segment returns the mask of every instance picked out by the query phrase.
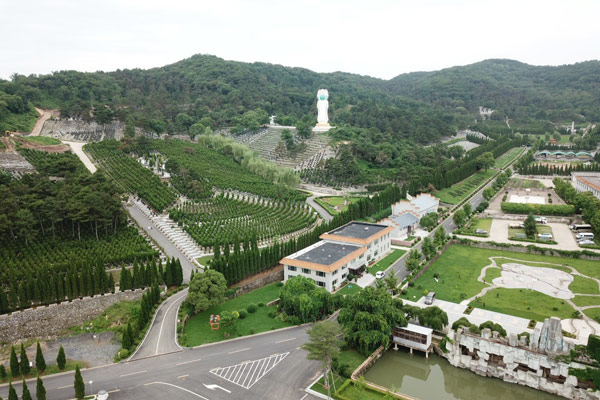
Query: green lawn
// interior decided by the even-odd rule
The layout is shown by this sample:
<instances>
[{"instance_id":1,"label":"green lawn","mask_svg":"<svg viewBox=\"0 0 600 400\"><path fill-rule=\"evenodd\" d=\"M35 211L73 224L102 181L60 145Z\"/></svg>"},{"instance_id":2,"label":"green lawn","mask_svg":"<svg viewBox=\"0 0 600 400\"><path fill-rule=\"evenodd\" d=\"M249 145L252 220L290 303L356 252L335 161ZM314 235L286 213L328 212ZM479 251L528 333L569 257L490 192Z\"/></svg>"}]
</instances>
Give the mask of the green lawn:
<instances>
[{"instance_id":1,"label":"green lawn","mask_svg":"<svg viewBox=\"0 0 600 400\"><path fill-rule=\"evenodd\" d=\"M323 197L317 198L314 200L328 211L331 215L335 215L346 210L348 206L344 204L346 200L344 196L332 196L328 197ZM360 197L349 197L348 200L349 204L355 203L362 198Z\"/></svg>"},{"instance_id":2,"label":"green lawn","mask_svg":"<svg viewBox=\"0 0 600 400\"><path fill-rule=\"evenodd\" d=\"M341 351L338 357L339 363L348 365L353 372L366 358L355 350L350 348Z\"/></svg>"},{"instance_id":3,"label":"green lawn","mask_svg":"<svg viewBox=\"0 0 600 400\"><path fill-rule=\"evenodd\" d=\"M561 266L527 263L527 261L547 262L549 263L567 265L574 268L584 275L600 278L600 271L597 260L585 260L546 255L539 255L498 250L484 249L459 245L452 245L436 261L407 291L402 297L416 301L428 291L435 291L439 299L458 303L464 299L476 295L486 286L477 280L482 268L490 263L489 257L504 257L521 260L524 265L559 269L569 272L567 268ZM518 261L507 259L496 259L496 263L500 266L505 263L509 262L513 263ZM494 277L496 273L489 270L486 279ZM439 282L435 283L434 276L436 272L439 276ZM516 302L511 306L519 308L525 308ZM549 301L554 300L549 297L545 296ZM583 285L579 281L576 285Z\"/></svg>"},{"instance_id":4,"label":"green lawn","mask_svg":"<svg viewBox=\"0 0 600 400\"><path fill-rule=\"evenodd\" d=\"M448 248L419 279L415 282L414 286L407 289L407 293L402 297L415 301L425 295L425 291L435 291L437 298L457 303L478 293L487 285L477 281L477 279L483 267L490 264L488 258L492 253L475 251L480 249L457 245L453 245ZM436 272L439 276L439 281L435 282L434 275Z\"/></svg>"},{"instance_id":5,"label":"green lawn","mask_svg":"<svg viewBox=\"0 0 600 400\"><path fill-rule=\"evenodd\" d=\"M496 288L488 292L483 296L469 304L474 307L534 320L541 321L552 316L560 317L561 319L572 318L574 310L568 303L563 300L554 298L533 290L523 289L516 289Z\"/></svg>"},{"instance_id":6,"label":"green lawn","mask_svg":"<svg viewBox=\"0 0 600 400\"><path fill-rule=\"evenodd\" d=\"M491 169L487 171L479 171L471 176L462 181L455 184L448 188L446 188L436 192L435 194L442 202L450 204L456 204L458 203L469 195L486 180L494 175L497 171Z\"/></svg>"},{"instance_id":7,"label":"green lawn","mask_svg":"<svg viewBox=\"0 0 600 400\"><path fill-rule=\"evenodd\" d=\"M569 285L569 289L574 293L589 294L600 294L599 286L597 282L591 279L576 275L574 275L574 281Z\"/></svg>"},{"instance_id":8,"label":"green lawn","mask_svg":"<svg viewBox=\"0 0 600 400\"><path fill-rule=\"evenodd\" d=\"M492 218L474 218L471 222L469 226L463 230L461 234L482 237L488 237L490 232L491 232ZM478 234L474 233L479 229L486 230L487 234Z\"/></svg>"},{"instance_id":9,"label":"green lawn","mask_svg":"<svg viewBox=\"0 0 600 400\"><path fill-rule=\"evenodd\" d=\"M225 339L225 335L223 327L218 330L211 330L209 322L209 318L211 314L218 314L223 311L238 311L247 308L249 304L267 303L279 297L279 288L276 284L272 284L251 292L228 301L220 305L211 308L194 316L187 322L183 336L185 345L192 347L207 343L217 342ZM269 307L265 306L261 307L254 313L249 313L245 319L240 319L238 323L238 333L231 334L231 338L248 335L280 328L290 326L290 324L268 316L269 310L277 310L276 306Z\"/></svg>"},{"instance_id":10,"label":"green lawn","mask_svg":"<svg viewBox=\"0 0 600 400\"><path fill-rule=\"evenodd\" d=\"M494 166L495 168L502 169L509 165L512 162L518 157L523 150L523 148L517 147L518 148L513 148L508 151L496 159Z\"/></svg>"},{"instance_id":11,"label":"green lawn","mask_svg":"<svg viewBox=\"0 0 600 400\"><path fill-rule=\"evenodd\" d=\"M493 279L497 278L501 276L501 269L499 268L488 268L486 271L485 280L486 282L490 283L494 280Z\"/></svg>"},{"instance_id":12,"label":"green lawn","mask_svg":"<svg viewBox=\"0 0 600 400\"><path fill-rule=\"evenodd\" d=\"M337 293L344 295L354 294L359 292L363 289L355 283L354 282L350 282L347 284L340 290Z\"/></svg>"},{"instance_id":13,"label":"green lawn","mask_svg":"<svg viewBox=\"0 0 600 400\"><path fill-rule=\"evenodd\" d=\"M42 136L31 136L27 137L23 137L25 140L39 144L44 145L57 145L61 144L61 141L55 138Z\"/></svg>"},{"instance_id":14,"label":"green lawn","mask_svg":"<svg viewBox=\"0 0 600 400\"><path fill-rule=\"evenodd\" d=\"M208 266L208 262L212 260L213 258L212 254L207 256L203 256L197 259L196 261L202 265L204 266Z\"/></svg>"},{"instance_id":15,"label":"green lawn","mask_svg":"<svg viewBox=\"0 0 600 400\"><path fill-rule=\"evenodd\" d=\"M593 319L597 321L600 321L600 307L598 308L594 308L588 309L583 311L588 317Z\"/></svg>"},{"instance_id":16,"label":"green lawn","mask_svg":"<svg viewBox=\"0 0 600 400\"><path fill-rule=\"evenodd\" d=\"M542 182L536 180L524 179L515 178L511 178L507 186L509 187L516 188L543 188L545 187Z\"/></svg>"},{"instance_id":17,"label":"green lawn","mask_svg":"<svg viewBox=\"0 0 600 400\"><path fill-rule=\"evenodd\" d=\"M326 395L328 394L327 389L324 383L324 377L322 377L310 388L319 393ZM346 378L341 377L338 375L334 375L335 382L331 382L331 374L330 376L331 394L333 395L334 391L334 387L338 390L342 385L345 382Z\"/></svg>"},{"instance_id":18,"label":"green lawn","mask_svg":"<svg viewBox=\"0 0 600 400\"><path fill-rule=\"evenodd\" d=\"M575 296L572 300L575 305L582 307L587 306L596 305L600 306L600 296Z\"/></svg>"},{"instance_id":19,"label":"green lawn","mask_svg":"<svg viewBox=\"0 0 600 400\"><path fill-rule=\"evenodd\" d=\"M391 265L399 259L407 251L403 250L395 249L387 256L372 266L372 267L368 268L368 272L374 275L379 271L383 271L387 269Z\"/></svg>"}]
</instances>

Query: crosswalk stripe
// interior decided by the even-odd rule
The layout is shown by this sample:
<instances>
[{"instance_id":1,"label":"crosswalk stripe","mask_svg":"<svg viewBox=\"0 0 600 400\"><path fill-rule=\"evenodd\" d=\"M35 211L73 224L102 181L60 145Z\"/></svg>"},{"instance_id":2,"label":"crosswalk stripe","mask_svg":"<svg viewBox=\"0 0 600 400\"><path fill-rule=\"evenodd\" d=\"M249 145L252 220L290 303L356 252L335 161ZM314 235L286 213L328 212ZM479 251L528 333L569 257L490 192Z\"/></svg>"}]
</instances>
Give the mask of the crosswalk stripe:
<instances>
[{"instance_id":1,"label":"crosswalk stripe","mask_svg":"<svg viewBox=\"0 0 600 400\"><path fill-rule=\"evenodd\" d=\"M287 353L277 354L257 360L249 361L226 367L213 368L210 372L213 374L221 378L244 388L249 389L285 358L289 353L288 351Z\"/></svg>"}]
</instances>

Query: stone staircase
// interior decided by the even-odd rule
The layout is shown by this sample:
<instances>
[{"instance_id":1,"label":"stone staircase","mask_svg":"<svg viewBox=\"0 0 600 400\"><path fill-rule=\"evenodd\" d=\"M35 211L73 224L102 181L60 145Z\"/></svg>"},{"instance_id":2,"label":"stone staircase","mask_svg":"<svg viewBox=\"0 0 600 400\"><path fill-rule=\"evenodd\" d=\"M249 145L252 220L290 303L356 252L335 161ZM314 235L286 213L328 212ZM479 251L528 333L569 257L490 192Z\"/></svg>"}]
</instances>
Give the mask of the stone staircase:
<instances>
[{"instance_id":1,"label":"stone staircase","mask_svg":"<svg viewBox=\"0 0 600 400\"><path fill-rule=\"evenodd\" d=\"M141 210L167 238L194 264L196 259L204 255L204 252L199 247L189 234L180 227L174 221L170 219L168 215L158 214L153 213L145 204L136 198L133 202L137 208Z\"/></svg>"}]
</instances>

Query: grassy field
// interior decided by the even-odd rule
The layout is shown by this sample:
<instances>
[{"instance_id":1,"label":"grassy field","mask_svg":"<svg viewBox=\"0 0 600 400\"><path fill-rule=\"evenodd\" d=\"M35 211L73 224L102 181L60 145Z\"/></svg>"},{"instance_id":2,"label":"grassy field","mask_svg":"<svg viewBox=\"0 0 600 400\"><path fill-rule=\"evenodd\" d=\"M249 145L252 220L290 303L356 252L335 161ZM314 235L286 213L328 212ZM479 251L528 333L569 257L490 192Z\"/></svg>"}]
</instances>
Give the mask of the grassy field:
<instances>
[{"instance_id":1,"label":"grassy field","mask_svg":"<svg viewBox=\"0 0 600 400\"><path fill-rule=\"evenodd\" d=\"M588 317L593 319L597 321L600 321L600 307L598 308L594 308L588 309L583 311Z\"/></svg>"},{"instance_id":2,"label":"grassy field","mask_svg":"<svg viewBox=\"0 0 600 400\"><path fill-rule=\"evenodd\" d=\"M61 144L61 141L55 138L42 136L30 136L28 137L23 137L25 140L42 145L57 145Z\"/></svg>"},{"instance_id":3,"label":"grassy field","mask_svg":"<svg viewBox=\"0 0 600 400\"><path fill-rule=\"evenodd\" d=\"M274 283L228 301L220 305L211 308L194 316L187 322L183 336L186 345L191 347L203 344L221 341L225 339L225 333L223 327L219 330L211 330L209 319L210 315L214 314L218 314L224 311L235 311L244 310L251 304L267 303L279 297L279 288ZM247 317L238 321L238 332L231 335L231 338L253 334L289 326L290 324L268 316L269 311L278 309L275 306L267 307L266 305L261 307L254 313L248 313Z\"/></svg>"},{"instance_id":4,"label":"grassy field","mask_svg":"<svg viewBox=\"0 0 600 400\"><path fill-rule=\"evenodd\" d=\"M549 296L536 291L524 289L516 289L496 288L488 292L483 296L469 304L474 307L534 320L538 321L542 321L546 318L554 316L564 319L573 317L574 310L566 301Z\"/></svg>"},{"instance_id":5,"label":"grassy field","mask_svg":"<svg viewBox=\"0 0 600 400\"><path fill-rule=\"evenodd\" d=\"M314 200L328 211L331 215L335 215L346 210L348 205L344 205L346 199L341 196L332 196L330 197L323 197L317 198ZM349 204L357 202L362 197L349 197L348 200Z\"/></svg>"},{"instance_id":6,"label":"grassy field","mask_svg":"<svg viewBox=\"0 0 600 400\"><path fill-rule=\"evenodd\" d=\"M100 315L91 321L90 321L78 326L73 326L66 329L66 333L74 335L86 332L91 332L98 333L112 330L114 331L127 324L127 323L133 315L137 315L140 311L140 307L141 301L123 301L110 306ZM92 328L89 330L90 324Z\"/></svg>"},{"instance_id":7,"label":"grassy field","mask_svg":"<svg viewBox=\"0 0 600 400\"><path fill-rule=\"evenodd\" d=\"M353 283L349 283L345 286L338 292L336 292L345 295L354 294L359 292L363 289L355 283L351 282Z\"/></svg>"},{"instance_id":8,"label":"grassy field","mask_svg":"<svg viewBox=\"0 0 600 400\"><path fill-rule=\"evenodd\" d=\"M556 264L567 265L574 268L581 273L596 278L600 278L600 271L597 267L599 261L567 258L497 250L484 249L459 245L454 245L449 247L445 253L415 282L413 287L409 287L402 297L411 300L416 301L428 291L435 291L438 299L458 303L477 294L487 286L477 280L482 268L490 263L489 257L507 257L495 260L499 267L505 263L522 261L525 265L553 268L569 272L568 268L557 265L543 265L530 263L526 261L546 262ZM479 304L472 304L475 306L513 315L521 316L537 314L538 318L543 315L569 316L574 311L568 304L537 292L518 289L494 289L486 294ZM576 278L574 285L578 290L589 291L593 290L590 280ZM488 282L499 275L499 269L489 268L485 278ZM512 290L513 298L509 297L508 292L503 297L502 292ZM438 277L438 283L434 278L435 273ZM482 302L487 303L484 308ZM498 298L495 293L500 293Z\"/></svg>"},{"instance_id":9,"label":"grassy field","mask_svg":"<svg viewBox=\"0 0 600 400\"><path fill-rule=\"evenodd\" d=\"M321 394L327 395L328 393L327 389L324 384L324 377L322 377L310 388ZM334 375L334 382L331 381L331 374L330 376L331 394L333 395L334 391L334 387L337 389L341 387L344 382L345 382L346 378L341 377L338 375Z\"/></svg>"},{"instance_id":10,"label":"grassy field","mask_svg":"<svg viewBox=\"0 0 600 400\"><path fill-rule=\"evenodd\" d=\"M600 294L599 286L597 282L591 279L582 276L574 275L574 280L569 286L570 290L575 293L588 294Z\"/></svg>"},{"instance_id":11,"label":"grassy field","mask_svg":"<svg viewBox=\"0 0 600 400\"><path fill-rule=\"evenodd\" d=\"M575 296L572 300L575 305L582 307L594 305L596 305L600 306L600 296Z\"/></svg>"},{"instance_id":12,"label":"grassy field","mask_svg":"<svg viewBox=\"0 0 600 400\"><path fill-rule=\"evenodd\" d=\"M491 282L494 281L492 280L501 276L501 269L499 268L488 268L486 271L486 276L485 274L484 280L487 282Z\"/></svg>"},{"instance_id":13,"label":"grassy field","mask_svg":"<svg viewBox=\"0 0 600 400\"><path fill-rule=\"evenodd\" d=\"M407 251L403 250L395 249L387 256L372 266L372 267L368 268L368 272L374 275L379 271L383 271L387 269L391 265L399 259Z\"/></svg>"},{"instance_id":14,"label":"grassy field","mask_svg":"<svg viewBox=\"0 0 600 400\"><path fill-rule=\"evenodd\" d=\"M517 147L518 148L513 148L508 151L496 159L494 166L495 168L502 169L509 165L512 162L520 155L523 150L523 148Z\"/></svg>"},{"instance_id":15,"label":"grassy field","mask_svg":"<svg viewBox=\"0 0 600 400\"><path fill-rule=\"evenodd\" d=\"M207 255L209 256L203 256L197 259L197 260L200 264L204 266L208 266L208 262L212 260L213 256L211 255Z\"/></svg>"},{"instance_id":16,"label":"grassy field","mask_svg":"<svg viewBox=\"0 0 600 400\"><path fill-rule=\"evenodd\" d=\"M540 188L538 189L545 188L545 187L542 182L535 180L527 179L511 178L507 186L507 187L516 188Z\"/></svg>"},{"instance_id":17,"label":"grassy field","mask_svg":"<svg viewBox=\"0 0 600 400\"><path fill-rule=\"evenodd\" d=\"M456 204L465 198L470 194L485 181L496 173L498 171L492 170L480 171L476 173L468 178L449 187L436 192L435 194L442 202L450 204Z\"/></svg>"},{"instance_id":18,"label":"grassy field","mask_svg":"<svg viewBox=\"0 0 600 400\"><path fill-rule=\"evenodd\" d=\"M474 218L468 227L462 230L461 234L482 237L488 237L490 232L491 232L492 218ZM478 234L474 233L479 229L486 230L487 234Z\"/></svg>"}]
</instances>

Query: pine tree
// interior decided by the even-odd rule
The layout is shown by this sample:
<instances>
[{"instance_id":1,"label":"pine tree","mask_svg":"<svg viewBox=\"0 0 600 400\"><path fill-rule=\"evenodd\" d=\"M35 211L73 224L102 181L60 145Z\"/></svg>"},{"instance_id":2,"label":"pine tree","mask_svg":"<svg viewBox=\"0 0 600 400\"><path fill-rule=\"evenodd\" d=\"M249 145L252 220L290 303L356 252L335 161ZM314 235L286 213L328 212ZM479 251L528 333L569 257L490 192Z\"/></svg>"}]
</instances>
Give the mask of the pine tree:
<instances>
[{"instance_id":1,"label":"pine tree","mask_svg":"<svg viewBox=\"0 0 600 400\"><path fill-rule=\"evenodd\" d=\"M108 284L107 282L108 287L107 292L115 293L115 284L114 279L112 274L108 274Z\"/></svg>"},{"instance_id":2,"label":"pine tree","mask_svg":"<svg viewBox=\"0 0 600 400\"><path fill-rule=\"evenodd\" d=\"M9 391L8 400L19 400L16 391L12 385L11 381L10 383L9 381Z\"/></svg>"},{"instance_id":3,"label":"pine tree","mask_svg":"<svg viewBox=\"0 0 600 400\"><path fill-rule=\"evenodd\" d=\"M0 313L4 314L9 312L10 311L8 302L8 298L6 293L3 288L2 290L0 287Z\"/></svg>"},{"instance_id":4,"label":"pine tree","mask_svg":"<svg viewBox=\"0 0 600 400\"><path fill-rule=\"evenodd\" d=\"M10 364L11 377L16 377L20 375L20 367L19 363L14 346L11 346Z\"/></svg>"},{"instance_id":5,"label":"pine tree","mask_svg":"<svg viewBox=\"0 0 600 400\"><path fill-rule=\"evenodd\" d=\"M5 366L2 364L0 364L0 377L1 379L5 379L7 376L7 374Z\"/></svg>"},{"instance_id":6,"label":"pine tree","mask_svg":"<svg viewBox=\"0 0 600 400\"><path fill-rule=\"evenodd\" d=\"M36 399L39 400L46 400L46 391L42 380L38 375L37 379L36 388Z\"/></svg>"},{"instance_id":7,"label":"pine tree","mask_svg":"<svg viewBox=\"0 0 600 400\"><path fill-rule=\"evenodd\" d=\"M43 372L46 368L46 364L45 361L40 344L41 343L37 342L36 357L36 368L38 372L39 373Z\"/></svg>"},{"instance_id":8,"label":"pine tree","mask_svg":"<svg viewBox=\"0 0 600 400\"><path fill-rule=\"evenodd\" d=\"M77 363L75 373L74 384L75 398L78 399L83 399L85 396L85 386L81 373L79 365Z\"/></svg>"},{"instance_id":9,"label":"pine tree","mask_svg":"<svg viewBox=\"0 0 600 400\"><path fill-rule=\"evenodd\" d=\"M131 325L132 324L128 323L127 326L122 333L122 347L125 349L129 349L133 344L133 337Z\"/></svg>"},{"instance_id":10,"label":"pine tree","mask_svg":"<svg viewBox=\"0 0 600 400\"><path fill-rule=\"evenodd\" d=\"M61 345L58 352L56 362L57 360L57 365L60 370L62 370L65 368L66 364L66 358L65 354L64 349Z\"/></svg>"},{"instance_id":11,"label":"pine tree","mask_svg":"<svg viewBox=\"0 0 600 400\"><path fill-rule=\"evenodd\" d=\"M23 377L22 386L22 400L33 400L30 392L26 383L25 379Z\"/></svg>"},{"instance_id":12,"label":"pine tree","mask_svg":"<svg viewBox=\"0 0 600 400\"><path fill-rule=\"evenodd\" d=\"M24 345L22 344L21 343L20 358L20 372L24 375L30 374L29 373L31 368L30 367L29 362Z\"/></svg>"}]
</instances>

